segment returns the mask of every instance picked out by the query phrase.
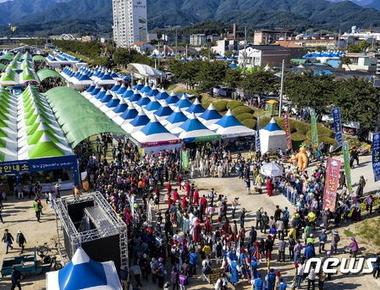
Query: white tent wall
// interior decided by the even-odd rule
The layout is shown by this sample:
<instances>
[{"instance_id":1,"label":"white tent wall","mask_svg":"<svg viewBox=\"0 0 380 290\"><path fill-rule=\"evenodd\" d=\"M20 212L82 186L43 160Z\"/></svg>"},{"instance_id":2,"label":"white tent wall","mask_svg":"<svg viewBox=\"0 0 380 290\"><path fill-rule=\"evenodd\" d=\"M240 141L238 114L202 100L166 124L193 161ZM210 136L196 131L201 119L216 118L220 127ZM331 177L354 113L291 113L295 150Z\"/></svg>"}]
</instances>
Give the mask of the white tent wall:
<instances>
[{"instance_id":1,"label":"white tent wall","mask_svg":"<svg viewBox=\"0 0 380 290\"><path fill-rule=\"evenodd\" d=\"M284 151L287 149L287 142L286 135L285 131L280 131L270 132L266 130L262 129L260 131L260 145L261 153L263 154L269 152L278 151L276 150L280 149Z\"/></svg>"}]
</instances>

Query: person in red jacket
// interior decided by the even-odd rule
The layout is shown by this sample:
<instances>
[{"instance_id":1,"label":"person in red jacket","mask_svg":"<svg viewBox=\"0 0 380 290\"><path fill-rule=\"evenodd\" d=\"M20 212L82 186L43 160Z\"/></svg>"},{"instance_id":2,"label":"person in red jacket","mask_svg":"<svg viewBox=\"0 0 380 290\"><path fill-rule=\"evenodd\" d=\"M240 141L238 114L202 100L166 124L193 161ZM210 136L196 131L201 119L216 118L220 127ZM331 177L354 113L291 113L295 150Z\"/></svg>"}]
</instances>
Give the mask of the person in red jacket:
<instances>
[{"instance_id":1,"label":"person in red jacket","mask_svg":"<svg viewBox=\"0 0 380 290\"><path fill-rule=\"evenodd\" d=\"M268 196L271 197L273 193L273 184L271 178L267 177L266 182L266 188Z\"/></svg>"},{"instance_id":2,"label":"person in red jacket","mask_svg":"<svg viewBox=\"0 0 380 290\"><path fill-rule=\"evenodd\" d=\"M199 192L197 188L194 192L193 197L193 205L198 206L199 204Z\"/></svg>"},{"instance_id":3,"label":"person in red jacket","mask_svg":"<svg viewBox=\"0 0 380 290\"><path fill-rule=\"evenodd\" d=\"M187 209L188 203L187 197L185 194L182 198L181 203L182 209L185 210Z\"/></svg>"},{"instance_id":4,"label":"person in red jacket","mask_svg":"<svg viewBox=\"0 0 380 290\"><path fill-rule=\"evenodd\" d=\"M179 199L180 199L179 194L177 190L178 189L174 189L173 194L173 200L175 204Z\"/></svg>"}]
</instances>

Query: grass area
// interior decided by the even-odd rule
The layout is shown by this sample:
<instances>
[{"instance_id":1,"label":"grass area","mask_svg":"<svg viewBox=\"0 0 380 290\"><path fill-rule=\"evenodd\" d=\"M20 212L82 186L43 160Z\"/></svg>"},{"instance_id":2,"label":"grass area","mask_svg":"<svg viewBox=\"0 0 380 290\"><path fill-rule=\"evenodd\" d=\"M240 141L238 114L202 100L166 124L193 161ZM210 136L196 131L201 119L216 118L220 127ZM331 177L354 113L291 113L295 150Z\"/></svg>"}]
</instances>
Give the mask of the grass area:
<instances>
[{"instance_id":1,"label":"grass area","mask_svg":"<svg viewBox=\"0 0 380 290\"><path fill-rule=\"evenodd\" d=\"M380 249L380 235L379 231L380 225L380 217L376 217L371 219L367 219L360 223L356 228L355 234L365 240L367 243L377 247L379 251Z\"/></svg>"},{"instance_id":2,"label":"grass area","mask_svg":"<svg viewBox=\"0 0 380 290\"><path fill-rule=\"evenodd\" d=\"M343 232L345 236L350 237L354 237L355 235L355 233L348 229L345 229Z\"/></svg>"}]
</instances>

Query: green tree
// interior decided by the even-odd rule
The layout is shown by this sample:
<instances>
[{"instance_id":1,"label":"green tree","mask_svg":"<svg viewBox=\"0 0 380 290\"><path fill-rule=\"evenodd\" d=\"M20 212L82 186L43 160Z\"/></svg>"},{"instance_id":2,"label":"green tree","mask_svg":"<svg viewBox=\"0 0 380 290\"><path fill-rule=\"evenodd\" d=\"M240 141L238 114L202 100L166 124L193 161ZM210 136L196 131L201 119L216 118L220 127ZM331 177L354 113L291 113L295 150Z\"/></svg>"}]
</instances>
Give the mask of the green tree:
<instances>
[{"instance_id":1,"label":"green tree","mask_svg":"<svg viewBox=\"0 0 380 290\"><path fill-rule=\"evenodd\" d=\"M251 73L245 73L243 74L240 86L246 93L250 94L254 94L265 95L271 93L276 93L278 90L279 80L273 73L261 70L258 70Z\"/></svg>"},{"instance_id":2,"label":"green tree","mask_svg":"<svg viewBox=\"0 0 380 290\"><path fill-rule=\"evenodd\" d=\"M362 40L356 44L351 44L353 45L348 46L348 52L352 53L356 53L365 52L368 47L369 49L370 45L371 44L364 40Z\"/></svg>"},{"instance_id":3,"label":"green tree","mask_svg":"<svg viewBox=\"0 0 380 290\"><path fill-rule=\"evenodd\" d=\"M347 122L351 121L360 122L362 128L370 130L375 129L376 121L380 113L380 90L373 87L373 84L367 80L355 78L343 80L337 81L335 85L334 100L334 104L342 109L343 120Z\"/></svg>"},{"instance_id":4,"label":"green tree","mask_svg":"<svg viewBox=\"0 0 380 290\"><path fill-rule=\"evenodd\" d=\"M213 62L203 61L205 62L199 62L200 68L196 76L196 81L198 84L200 89L203 90L208 90L218 85L221 85L226 76L227 66L224 62L219 62L217 61Z\"/></svg>"},{"instance_id":5,"label":"green tree","mask_svg":"<svg viewBox=\"0 0 380 290\"><path fill-rule=\"evenodd\" d=\"M326 107L332 104L335 87L335 83L332 77L326 76L315 77L310 74L301 75L295 74L287 74L285 77L285 83L284 87L285 93L289 98L293 104L301 108L306 107L310 107L314 109L317 113L321 113L326 111Z\"/></svg>"},{"instance_id":6,"label":"green tree","mask_svg":"<svg viewBox=\"0 0 380 290\"><path fill-rule=\"evenodd\" d=\"M240 71L236 69L227 69L225 79L224 77L224 82L226 85L227 86L231 88L235 88L239 87L240 84L242 79L242 75Z\"/></svg>"}]
</instances>

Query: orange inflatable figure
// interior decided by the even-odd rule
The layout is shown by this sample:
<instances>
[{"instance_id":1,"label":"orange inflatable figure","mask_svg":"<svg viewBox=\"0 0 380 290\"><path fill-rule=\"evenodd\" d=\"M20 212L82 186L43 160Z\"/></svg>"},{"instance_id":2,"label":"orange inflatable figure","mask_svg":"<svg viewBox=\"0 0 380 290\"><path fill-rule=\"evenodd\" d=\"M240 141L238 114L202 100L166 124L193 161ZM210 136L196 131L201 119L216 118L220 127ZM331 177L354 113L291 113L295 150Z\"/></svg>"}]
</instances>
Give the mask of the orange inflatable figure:
<instances>
[{"instance_id":1,"label":"orange inflatable figure","mask_svg":"<svg viewBox=\"0 0 380 290\"><path fill-rule=\"evenodd\" d=\"M306 153L306 149L305 147L301 147L299 150L299 152L295 155L295 159L297 163L297 166L300 171L304 171L307 168L309 160L308 161L308 157Z\"/></svg>"}]
</instances>

